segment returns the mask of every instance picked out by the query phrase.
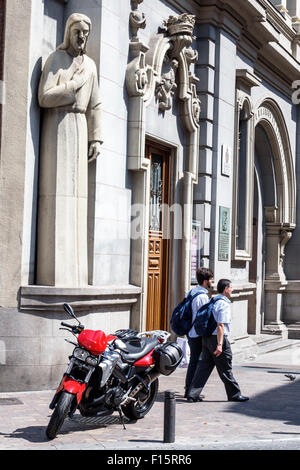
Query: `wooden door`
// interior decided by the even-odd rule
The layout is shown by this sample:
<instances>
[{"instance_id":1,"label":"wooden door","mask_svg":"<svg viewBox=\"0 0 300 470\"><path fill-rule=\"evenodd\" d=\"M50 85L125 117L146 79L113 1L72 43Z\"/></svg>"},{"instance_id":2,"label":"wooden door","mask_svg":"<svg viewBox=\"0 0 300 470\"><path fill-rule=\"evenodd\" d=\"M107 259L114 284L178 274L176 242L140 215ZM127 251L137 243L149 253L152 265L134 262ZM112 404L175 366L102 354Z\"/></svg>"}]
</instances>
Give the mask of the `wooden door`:
<instances>
[{"instance_id":1,"label":"wooden door","mask_svg":"<svg viewBox=\"0 0 300 470\"><path fill-rule=\"evenodd\" d=\"M151 170L149 224L149 240L148 263L148 270L146 328L147 330L162 329L167 329L167 301L168 267L168 240L167 236L168 228L168 212L166 209L169 205L169 153L157 147L146 146L146 153L151 162Z\"/></svg>"}]
</instances>

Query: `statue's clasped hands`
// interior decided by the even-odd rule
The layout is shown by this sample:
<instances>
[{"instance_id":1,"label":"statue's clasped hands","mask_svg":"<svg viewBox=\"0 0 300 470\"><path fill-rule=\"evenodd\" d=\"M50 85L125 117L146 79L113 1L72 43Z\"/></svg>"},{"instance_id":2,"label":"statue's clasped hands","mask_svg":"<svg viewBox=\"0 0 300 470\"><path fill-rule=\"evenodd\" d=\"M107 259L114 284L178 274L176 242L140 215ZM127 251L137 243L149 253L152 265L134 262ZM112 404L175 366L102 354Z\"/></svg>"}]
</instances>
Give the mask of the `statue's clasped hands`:
<instances>
[{"instance_id":1,"label":"statue's clasped hands","mask_svg":"<svg viewBox=\"0 0 300 470\"><path fill-rule=\"evenodd\" d=\"M100 150L101 146L100 142L96 141L95 142L91 142L89 146L88 161L89 163L96 159L100 154Z\"/></svg>"}]
</instances>

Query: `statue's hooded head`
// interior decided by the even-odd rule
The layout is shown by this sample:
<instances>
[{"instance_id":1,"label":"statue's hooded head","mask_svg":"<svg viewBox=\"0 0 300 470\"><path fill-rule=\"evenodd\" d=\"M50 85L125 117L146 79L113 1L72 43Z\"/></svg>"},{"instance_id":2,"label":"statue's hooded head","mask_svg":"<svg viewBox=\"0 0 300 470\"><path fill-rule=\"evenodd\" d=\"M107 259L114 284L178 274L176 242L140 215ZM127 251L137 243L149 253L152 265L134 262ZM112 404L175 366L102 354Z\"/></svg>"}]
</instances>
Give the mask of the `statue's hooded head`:
<instances>
[{"instance_id":1,"label":"statue's hooded head","mask_svg":"<svg viewBox=\"0 0 300 470\"><path fill-rule=\"evenodd\" d=\"M64 39L63 43L58 46L56 50L65 50L69 49L70 45L70 35L72 26L76 23L82 23L88 26L89 31L88 35L90 34L91 30L91 21L86 15L79 13L75 13L71 15L70 15L66 23L64 38ZM86 53L86 43L85 41L84 49L81 53Z\"/></svg>"}]
</instances>

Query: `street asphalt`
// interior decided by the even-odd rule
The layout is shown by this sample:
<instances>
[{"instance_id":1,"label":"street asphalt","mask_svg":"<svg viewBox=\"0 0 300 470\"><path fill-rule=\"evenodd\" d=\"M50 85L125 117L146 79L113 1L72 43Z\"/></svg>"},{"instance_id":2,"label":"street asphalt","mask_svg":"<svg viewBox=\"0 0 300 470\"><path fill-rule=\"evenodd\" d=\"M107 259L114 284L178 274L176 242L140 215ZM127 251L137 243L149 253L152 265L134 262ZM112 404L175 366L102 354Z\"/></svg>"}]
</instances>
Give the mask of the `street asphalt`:
<instances>
[{"instance_id":1,"label":"street asphalt","mask_svg":"<svg viewBox=\"0 0 300 470\"><path fill-rule=\"evenodd\" d=\"M244 403L235 403L227 401L224 387L215 369L203 391L205 398L203 402L188 403L183 397L186 368L179 368L171 375L167 377L160 376L157 400L148 415L143 419L133 422L126 422L124 430L118 414L102 418L83 418L77 410L72 419L68 418L63 425L56 439L49 441L44 433L52 412L49 407L54 391L12 392L0 394L0 450L93 450L110 451L116 460L117 453L126 450L134 453L142 450L177 453L198 450L300 450L300 363L295 362L295 349L265 354L251 361L234 363L233 371L244 395L249 396L250 400ZM164 393L167 389L175 391L176 401L175 443L164 443ZM289 372L295 375L295 380L291 380L284 375ZM151 463L170 463L160 461Z\"/></svg>"}]
</instances>

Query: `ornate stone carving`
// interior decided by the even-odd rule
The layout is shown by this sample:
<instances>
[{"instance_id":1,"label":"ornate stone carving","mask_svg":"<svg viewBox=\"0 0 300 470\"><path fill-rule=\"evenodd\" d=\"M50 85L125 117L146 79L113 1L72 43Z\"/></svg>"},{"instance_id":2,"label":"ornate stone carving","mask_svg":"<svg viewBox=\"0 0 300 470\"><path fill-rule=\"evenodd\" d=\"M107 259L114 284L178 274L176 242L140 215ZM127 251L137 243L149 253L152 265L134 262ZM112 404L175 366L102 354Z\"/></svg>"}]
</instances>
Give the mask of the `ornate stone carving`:
<instances>
[{"instance_id":1,"label":"ornate stone carving","mask_svg":"<svg viewBox=\"0 0 300 470\"><path fill-rule=\"evenodd\" d=\"M127 83L127 90L131 96L138 96L144 95L145 90L148 83L147 70L145 59L145 54L148 50L147 46L140 42L132 44L131 52L134 57L130 64L131 74L131 79L130 83Z\"/></svg>"},{"instance_id":2,"label":"ornate stone carving","mask_svg":"<svg viewBox=\"0 0 300 470\"><path fill-rule=\"evenodd\" d=\"M138 11L138 5L144 0L132 0L132 10L130 14L130 24L132 33L132 37L129 45L131 61L128 65L127 70L127 77L131 78L126 80L127 89L129 96L139 96L144 94L148 82L147 73L147 68L145 62L145 54L150 48L138 39L138 30L141 28L145 28L146 24L145 14Z\"/></svg>"},{"instance_id":3,"label":"ornate stone carving","mask_svg":"<svg viewBox=\"0 0 300 470\"><path fill-rule=\"evenodd\" d=\"M146 101L151 100L154 94L158 97L159 109L164 110L171 108L171 101L176 85L175 81L178 69L180 75L179 98L182 100L193 100L190 113L191 120L199 116L200 102L197 98L196 90L193 86L198 80L190 71L190 65L196 61L198 57L197 51L192 48L191 45L194 38L192 34L195 22L195 16L184 13L178 16L171 16L164 22L165 30L165 34L157 34L151 40L148 51L146 51L146 46L141 44L136 37L132 38L130 45L132 60L135 60L135 65L129 62L126 77L127 88L129 96L137 96L143 89ZM136 87L136 76L133 77L133 68L134 74L143 77L142 86ZM145 53L145 62L142 57L137 58L141 53ZM165 63L169 63L169 70L165 72ZM145 18L137 15L143 25ZM133 15L129 21L133 21Z\"/></svg>"},{"instance_id":4,"label":"ornate stone carving","mask_svg":"<svg viewBox=\"0 0 300 470\"><path fill-rule=\"evenodd\" d=\"M174 90L178 87L175 82L176 74L178 67L178 62L176 59L172 59L170 66L170 70L161 76L161 81L157 84L156 93L156 97L159 102L159 110L164 111L170 109L172 105L172 98L174 94Z\"/></svg>"},{"instance_id":5,"label":"ornate stone carving","mask_svg":"<svg viewBox=\"0 0 300 470\"><path fill-rule=\"evenodd\" d=\"M285 256L285 246L292 236L292 232L291 231L283 230L280 233L280 261L279 259L280 268L282 271L283 273L283 264Z\"/></svg>"},{"instance_id":6,"label":"ornate stone carving","mask_svg":"<svg viewBox=\"0 0 300 470\"><path fill-rule=\"evenodd\" d=\"M131 127L132 159L129 145L129 160L135 168L142 168L147 164L143 154L143 142L140 131L144 128L143 121L147 107L155 96L158 103L158 109L163 112L171 109L174 96L181 102L182 110L180 114L188 131L192 137L191 150L197 147L200 112L200 101L197 95L196 84L198 80L190 66L197 61L198 53L192 46L193 38L193 30L195 23L195 17L185 13L177 16L170 16L164 23L164 31L151 36L148 46L141 43L137 37L133 37L130 42L130 51L131 59L127 67L126 84L128 94L132 101L131 118L129 123ZM196 154L189 158L191 172L197 179L197 168ZM136 16L144 24L141 16ZM140 121L140 128L135 124ZM139 97L140 101L134 99ZM133 20L131 14L131 23ZM132 127L130 123L132 119Z\"/></svg>"},{"instance_id":7,"label":"ornate stone carving","mask_svg":"<svg viewBox=\"0 0 300 470\"><path fill-rule=\"evenodd\" d=\"M185 34L190 37L192 38L194 26L195 24L195 17L196 16L185 13L182 14L178 16L169 16L168 20L164 21L164 24L167 29L170 36L176 35L179 34Z\"/></svg>"},{"instance_id":8,"label":"ornate stone carving","mask_svg":"<svg viewBox=\"0 0 300 470\"><path fill-rule=\"evenodd\" d=\"M132 0L133 9L130 14L130 22L131 30L133 35L132 39L138 38L137 37L137 33L140 28L144 29L146 26L146 19L144 13L138 11L138 5L144 1L142 0Z\"/></svg>"},{"instance_id":9,"label":"ornate stone carving","mask_svg":"<svg viewBox=\"0 0 300 470\"><path fill-rule=\"evenodd\" d=\"M245 98L245 93L238 89L237 90L237 106L239 113L242 110Z\"/></svg>"},{"instance_id":10,"label":"ornate stone carving","mask_svg":"<svg viewBox=\"0 0 300 470\"><path fill-rule=\"evenodd\" d=\"M191 63L195 63L197 61L198 57L198 51L193 49L192 47L187 47L185 50L185 54L188 66L190 66Z\"/></svg>"},{"instance_id":11,"label":"ornate stone carving","mask_svg":"<svg viewBox=\"0 0 300 470\"><path fill-rule=\"evenodd\" d=\"M140 28L144 29L146 25L146 19L144 13L132 11L130 14L130 22L131 28L133 35L133 37L137 37L137 33Z\"/></svg>"},{"instance_id":12,"label":"ornate stone carving","mask_svg":"<svg viewBox=\"0 0 300 470\"><path fill-rule=\"evenodd\" d=\"M196 124L197 123L198 125L200 118L201 106L200 101L198 97L195 84L192 84L192 116Z\"/></svg>"}]
</instances>

